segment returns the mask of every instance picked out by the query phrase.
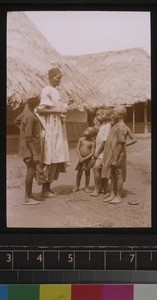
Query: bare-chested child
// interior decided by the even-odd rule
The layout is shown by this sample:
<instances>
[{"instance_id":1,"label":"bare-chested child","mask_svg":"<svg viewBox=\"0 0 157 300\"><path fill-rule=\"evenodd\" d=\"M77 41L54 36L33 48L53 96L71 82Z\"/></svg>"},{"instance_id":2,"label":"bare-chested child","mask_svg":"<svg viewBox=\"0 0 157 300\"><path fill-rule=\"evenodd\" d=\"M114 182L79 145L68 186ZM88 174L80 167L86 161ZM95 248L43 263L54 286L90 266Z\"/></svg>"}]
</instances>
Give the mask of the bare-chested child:
<instances>
[{"instance_id":1,"label":"bare-chested child","mask_svg":"<svg viewBox=\"0 0 157 300\"><path fill-rule=\"evenodd\" d=\"M97 134L97 130L93 127L88 127L85 131L83 137L80 138L77 145L77 151L79 159L79 161L77 165L75 170L77 170L78 171L76 181L76 186L73 190L73 192L79 191L81 179L82 177L83 171L85 171L85 190L86 192L90 192L89 188L90 176L91 161L93 154L94 156L95 148L95 142L94 138Z\"/></svg>"}]
</instances>

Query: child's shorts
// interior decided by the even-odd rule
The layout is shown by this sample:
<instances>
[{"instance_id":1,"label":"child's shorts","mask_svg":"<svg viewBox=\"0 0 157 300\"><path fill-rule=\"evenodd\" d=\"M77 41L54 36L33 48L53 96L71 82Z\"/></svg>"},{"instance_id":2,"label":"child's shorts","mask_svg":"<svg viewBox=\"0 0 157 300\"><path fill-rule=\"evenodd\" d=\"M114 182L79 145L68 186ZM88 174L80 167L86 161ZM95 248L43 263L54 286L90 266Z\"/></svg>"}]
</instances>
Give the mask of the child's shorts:
<instances>
[{"instance_id":1,"label":"child's shorts","mask_svg":"<svg viewBox=\"0 0 157 300\"><path fill-rule=\"evenodd\" d=\"M32 157L26 157L28 158L24 158L23 160L27 167L34 168L36 168L36 166L34 162Z\"/></svg>"},{"instance_id":2,"label":"child's shorts","mask_svg":"<svg viewBox=\"0 0 157 300\"><path fill-rule=\"evenodd\" d=\"M78 163L75 169L75 170L82 171L86 171L90 170L90 164L91 158L88 159L83 162L84 163L78 162Z\"/></svg>"},{"instance_id":3,"label":"child's shorts","mask_svg":"<svg viewBox=\"0 0 157 300\"><path fill-rule=\"evenodd\" d=\"M102 159L101 158L97 158L95 163L93 167L93 170L98 169L102 169Z\"/></svg>"},{"instance_id":4,"label":"child's shorts","mask_svg":"<svg viewBox=\"0 0 157 300\"><path fill-rule=\"evenodd\" d=\"M124 182L126 179L126 167L122 165L120 166L111 166L111 172L114 176L114 177L118 179L122 178Z\"/></svg>"}]
</instances>

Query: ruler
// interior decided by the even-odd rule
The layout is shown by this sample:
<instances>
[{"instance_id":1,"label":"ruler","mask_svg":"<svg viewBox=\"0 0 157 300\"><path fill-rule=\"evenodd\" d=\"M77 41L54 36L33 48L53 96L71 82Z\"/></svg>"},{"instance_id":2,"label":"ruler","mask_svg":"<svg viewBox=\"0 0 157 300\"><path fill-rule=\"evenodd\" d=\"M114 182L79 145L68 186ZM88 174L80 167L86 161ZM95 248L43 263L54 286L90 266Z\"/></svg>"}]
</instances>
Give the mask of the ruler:
<instances>
[{"instance_id":1,"label":"ruler","mask_svg":"<svg viewBox=\"0 0 157 300\"><path fill-rule=\"evenodd\" d=\"M147 248L149 247L89 247L71 247L67 248L61 247L10 247L0 247L0 281L2 284L9 283L93 283L118 282L144 282L157 282L157 247Z\"/></svg>"}]
</instances>

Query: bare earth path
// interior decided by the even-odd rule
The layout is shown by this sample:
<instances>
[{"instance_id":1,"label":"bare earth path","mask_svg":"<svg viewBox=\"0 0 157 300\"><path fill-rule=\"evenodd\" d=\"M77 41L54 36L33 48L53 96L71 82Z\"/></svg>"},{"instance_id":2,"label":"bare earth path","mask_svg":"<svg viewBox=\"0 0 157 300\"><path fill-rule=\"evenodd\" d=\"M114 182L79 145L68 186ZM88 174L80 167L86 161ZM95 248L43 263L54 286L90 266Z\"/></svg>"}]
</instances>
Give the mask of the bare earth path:
<instances>
[{"instance_id":1,"label":"bare earth path","mask_svg":"<svg viewBox=\"0 0 157 300\"><path fill-rule=\"evenodd\" d=\"M113 205L102 202L103 198L103 194L97 197L93 198L83 190L84 180L84 176L82 179L82 186L80 192L72 193L72 189L75 185L76 172L75 168L77 161L76 149L72 143L70 147L71 166L67 168L67 174L61 174L58 181L54 183L54 190L61 194L55 198L45 199L40 197L40 188L35 181L33 188L34 193L43 201L40 205L32 206L23 206L24 187L25 167L18 155L7 155L7 223L8 227L32 227L51 228L56 227L60 228L93 227L111 228L122 227L151 227L151 140L149 136L138 136L138 143L127 148L128 157L127 180L124 185L123 202L119 204ZM128 200L140 199L140 205L129 205ZM93 189L93 175L91 170L91 182L90 180L91 192Z\"/></svg>"}]
</instances>

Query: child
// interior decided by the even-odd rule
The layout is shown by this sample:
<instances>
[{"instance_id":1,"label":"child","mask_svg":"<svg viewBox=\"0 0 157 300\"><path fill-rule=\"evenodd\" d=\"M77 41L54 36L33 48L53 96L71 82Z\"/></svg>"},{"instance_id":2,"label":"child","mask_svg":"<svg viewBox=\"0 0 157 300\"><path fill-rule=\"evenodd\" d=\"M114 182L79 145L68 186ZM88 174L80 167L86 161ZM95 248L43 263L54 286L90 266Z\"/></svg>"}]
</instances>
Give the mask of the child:
<instances>
[{"instance_id":1,"label":"child","mask_svg":"<svg viewBox=\"0 0 157 300\"><path fill-rule=\"evenodd\" d=\"M97 131L98 132L100 128L101 124L98 118L98 116L96 116L93 121L94 123L94 127Z\"/></svg>"},{"instance_id":2,"label":"child","mask_svg":"<svg viewBox=\"0 0 157 300\"><path fill-rule=\"evenodd\" d=\"M86 192L90 192L89 188L90 174L90 170L91 166L90 165L91 159L94 154L95 150L95 142L92 138L97 135L97 131L96 129L92 127L89 127L85 130L84 135L84 136L79 139L77 146L77 152L79 157L79 161L77 165L75 170L77 170L78 171L76 181L76 186L73 191L74 192L79 190L81 179L83 172L84 170L86 179L85 184L85 190Z\"/></svg>"},{"instance_id":3,"label":"child","mask_svg":"<svg viewBox=\"0 0 157 300\"><path fill-rule=\"evenodd\" d=\"M27 170L25 181L25 191L24 204L27 205L34 205L42 203L33 199L32 191L33 179L34 176L36 172L36 167L39 162L40 148L40 123L37 117L34 113L34 111L35 107L39 105L40 101L40 99L38 95L34 92L30 92L26 95L26 99L27 103L22 113L16 118L14 122L16 126L20 128L20 152L22 156L24 163L26 164Z\"/></svg>"},{"instance_id":4,"label":"child","mask_svg":"<svg viewBox=\"0 0 157 300\"><path fill-rule=\"evenodd\" d=\"M111 125L109 121L112 110L108 109L101 110L99 115L97 117L99 121L101 124L99 131L96 138L96 147L94 157L96 160L96 161L93 167L94 177L95 187L93 193L92 193L89 195L94 197L98 196L100 194L102 187L101 177L102 163L103 151L105 143L111 128ZM107 185L107 181L103 182L104 193L106 193Z\"/></svg>"},{"instance_id":5,"label":"child","mask_svg":"<svg viewBox=\"0 0 157 300\"><path fill-rule=\"evenodd\" d=\"M112 204L122 203L122 192L123 184L126 179L126 141L127 135L131 136L132 142L127 145L130 145L136 142L131 132L124 122L124 118L125 118L127 113L126 108L121 106L118 106L113 109L112 118L113 127L111 129L104 148L103 161L102 174L102 178L106 178L111 179L111 194L109 198L102 200L105 202L109 202Z\"/></svg>"}]
</instances>

